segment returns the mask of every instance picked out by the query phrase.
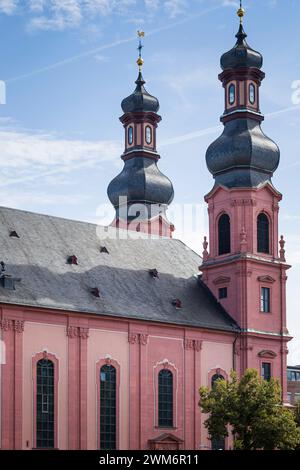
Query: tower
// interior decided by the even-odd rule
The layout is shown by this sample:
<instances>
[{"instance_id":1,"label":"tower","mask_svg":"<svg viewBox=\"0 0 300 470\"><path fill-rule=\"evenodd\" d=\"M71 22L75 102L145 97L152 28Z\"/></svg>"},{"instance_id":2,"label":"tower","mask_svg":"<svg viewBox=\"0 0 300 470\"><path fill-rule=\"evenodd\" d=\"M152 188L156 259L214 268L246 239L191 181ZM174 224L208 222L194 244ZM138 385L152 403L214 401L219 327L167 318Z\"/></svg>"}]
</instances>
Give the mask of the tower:
<instances>
[{"instance_id":1,"label":"tower","mask_svg":"<svg viewBox=\"0 0 300 470\"><path fill-rule=\"evenodd\" d=\"M222 135L209 146L206 155L207 165L215 180L214 188L204 197L208 205L209 223L209 240L210 248L208 253L206 238L204 242L203 263L201 267L202 279L231 316L238 322L242 332L235 351L235 361L237 369L241 373L250 366L260 370L266 380L273 376L280 379L284 398L286 391L286 343L290 340L286 326L286 272L289 267L285 260L284 239L278 237L278 221L279 203L282 197L272 183L271 179L279 164L280 153L276 144L262 132L261 123L264 118L260 110L259 92L261 83L265 76L261 69L263 62L262 55L248 45L243 25L244 10L241 4L238 13L240 23L235 46L221 57L222 73L218 76L225 90L225 110L221 118L224 128Z\"/></svg>"},{"instance_id":2,"label":"tower","mask_svg":"<svg viewBox=\"0 0 300 470\"><path fill-rule=\"evenodd\" d=\"M159 105L158 99L148 93L144 87L145 83L142 73L143 60L141 54L142 46L141 39L145 34L139 31L139 56L137 62L139 69L138 77L136 81L136 87L133 93L122 101L121 106L124 114L120 118L125 130L125 150L121 157L124 162L123 170L111 182L108 187L108 196L116 211L115 219L112 223L115 227L144 232L154 235L171 237L174 227L168 220L166 216L166 209L173 199L174 193L171 181L161 173L157 166L157 162L160 158L156 148L156 136L157 126L162 117L158 115Z\"/></svg>"}]
</instances>

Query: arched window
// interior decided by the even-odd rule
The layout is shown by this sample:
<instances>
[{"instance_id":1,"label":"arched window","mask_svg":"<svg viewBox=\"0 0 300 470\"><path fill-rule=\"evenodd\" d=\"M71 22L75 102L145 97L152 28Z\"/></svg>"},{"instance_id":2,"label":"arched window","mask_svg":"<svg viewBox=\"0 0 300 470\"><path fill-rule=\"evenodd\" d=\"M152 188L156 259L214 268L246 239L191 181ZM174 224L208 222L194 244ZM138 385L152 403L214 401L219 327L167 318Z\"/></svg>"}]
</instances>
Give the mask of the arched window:
<instances>
[{"instance_id":1,"label":"arched window","mask_svg":"<svg viewBox=\"0 0 300 470\"><path fill-rule=\"evenodd\" d=\"M229 87L228 91L229 97L229 104L232 105L234 104L235 100L235 85L233 84L232 83Z\"/></svg>"},{"instance_id":2,"label":"arched window","mask_svg":"<svg viewBox=\"0 0 300 470\"><path fill-rule=\"evenodd\" d=\"M252 83L250 84L249 85L249 100L251 104L254 104L255 102L255 87Z\"/></svg>"},{"instance_id":3,"label":"arched window","mask_svg":"<svg viewBox=\"0 0 300 470\"><path fill-rule=\"evenodd\" d=\"M173 375L171 371L167 369L162 369L158 375L158 425L161 427L173 427Z\"/></svg>"},{"instance_id":4,"label":"arched window","mask_svg":"<svg viewBox=\"0 0 300 470\"><path fill-rule=\"evenodd\" d=\"M212 450L224 450L225 448L225 439L221 437L221 438L216 436L212 436L211 441L211 446ZM217 373L213 375L211 379L211 388L213 389L215 386L217 380L220 379L224 379L224 377L220 374Z\"/></svg>"},{"instance_id":5,"label":"arched window","mask_svg":"<svg viewBox=\"0 0 300 470\"><path fill-rule=\"evenodd\" d=\"M101 366L100 373L100 449L105 450L112 450L116 449L117 422L116 421L117 417L116 406L117 399L116 394L116 368L109 364Z\"/></svg>"},{"instance_id":6,"label":"arched window","mask_svg":"<svg viewBox=\"0 0 300 470\"><path fill-rule=\"evenodd\" d=\"M257 251L261 253L269 253L270 244L269 243L269 220L266 214L262 213L258 215L257 222Z\"/></svg>"},{"instance_id":7,"label":"arched window","mask_svg":"<svg viewBox=\"0 0 300 470\"><path fill-rule=\"evenodd\" d=\"M128 131L128 143L130 146L133 142L133 127L131 126L129 126Z\"/></svg>"},{"instance_id":8,"label":"arched window","mask_svg":"<svg viewBox=\"0 0 300 470\"><path fill-rule=\"evenodd\" d=\"M152 130L150 126L146 126L145 132L146 142L147 144L151 144L152 140Z\"/></svg>"},{"instance_id":9,"label":"arched window","mask_svg":"<svg viewBox=\"0 0 300 470\"><path fill-rule=\"evenodd\" d=\"M213 375L211 379L211 388L213 389L217 380L219 379L223 379L224 381L224 377L221 375L216 373L216 374Z\"/></svg>"},{"instance_id":10,"label":"arched window","mask_svg":"<svg viewBox=\"0 0 300 470\"><path fill-rule=\"evenodd\" d=\"M55 398L54 393L54 363L50 360L46 359L42 359L37 362L36 375L37 385L36 392L36 448L54 448L54 402Z\"/></svg>"},{"instance_id":11,"label":"arched window","mask_svg":"<svg viewBox=\"0 0 300 470\"><path fill-rule=\"evenodd\" d=\"M230 219L228 215L227 214L223 214L219 219L218 224L218 233L219 255L230 253L231 249L230 223Z\"/></svg>"}]
</instances>

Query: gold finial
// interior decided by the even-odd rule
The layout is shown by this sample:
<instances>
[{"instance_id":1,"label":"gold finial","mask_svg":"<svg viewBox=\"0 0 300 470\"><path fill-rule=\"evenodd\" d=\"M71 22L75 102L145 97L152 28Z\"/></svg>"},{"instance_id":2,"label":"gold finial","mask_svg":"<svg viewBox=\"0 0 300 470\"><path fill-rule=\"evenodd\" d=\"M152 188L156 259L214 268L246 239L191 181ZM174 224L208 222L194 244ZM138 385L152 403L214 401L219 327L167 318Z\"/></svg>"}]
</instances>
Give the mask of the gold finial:
<instances>
[{"instance_id":1,"label":"gold finial","mask_svg":"<svg viewBox=\"0 0 300 470\"><path fill-rule=\"evenodd\" d=\"M243 22L243 18L245 14L245 10L242 5L242 0L240 0L240 7L237 12L237 14L240 19L240 23L242 24Z\"/></svg>"},{"instance_id":2,"label":"gold finial","mask_svg":"<svg viewBox=\"0 0 300 470\"><path fill-rule=\"evenodd\" d=\"M138 29L137 33L139 38L139 44L138 48L139 52L139 56L137 60L137 64L139 68L139 72L141 72L141 68L142 68L144 62L141 55L142 50L143 46L141 40L145 35L145 32L143 31L139 31Z\"/></svg>"}]
</instances>

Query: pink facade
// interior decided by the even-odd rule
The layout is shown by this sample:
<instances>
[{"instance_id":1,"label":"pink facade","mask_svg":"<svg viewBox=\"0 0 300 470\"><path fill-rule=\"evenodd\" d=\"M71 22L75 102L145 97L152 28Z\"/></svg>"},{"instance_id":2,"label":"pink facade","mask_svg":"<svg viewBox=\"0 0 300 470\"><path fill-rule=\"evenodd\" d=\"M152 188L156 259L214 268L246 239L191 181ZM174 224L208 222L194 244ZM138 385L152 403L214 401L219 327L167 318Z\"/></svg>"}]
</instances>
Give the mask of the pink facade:
<instances>
[{"instance_id":1,"label":"pink facade","mask_svg":"<svg viewBox=\"0 0 300 470\"><path fill-rule=\"evenodd\" d=\"M99 395L99 372L102 364L113 364L117 369L117 449L148 449L152 441L164 434L169 434L179 439L181 448L194 449L211 447L205 428L201 424L202 417L198 405L198 389L200 385L209 385L211 376L219 370L228 375L233 366L234 336L229 333L139 322L40 309L32 309L3 306L1 312L1 336L6 342L6 364L2 365L1 378L1 449L31 449L36 447L36 363L41 358L48 358L55 363L55 447L61 449L99 449L99 422L100 418ZM163 428L158 425L157 395L158 375L163 368L172 371L174 379L174 424L172 428ZM259 357L255 365L259 367ZM239 355L234 359L239 362Z\"/></svg>"}]
</instances>

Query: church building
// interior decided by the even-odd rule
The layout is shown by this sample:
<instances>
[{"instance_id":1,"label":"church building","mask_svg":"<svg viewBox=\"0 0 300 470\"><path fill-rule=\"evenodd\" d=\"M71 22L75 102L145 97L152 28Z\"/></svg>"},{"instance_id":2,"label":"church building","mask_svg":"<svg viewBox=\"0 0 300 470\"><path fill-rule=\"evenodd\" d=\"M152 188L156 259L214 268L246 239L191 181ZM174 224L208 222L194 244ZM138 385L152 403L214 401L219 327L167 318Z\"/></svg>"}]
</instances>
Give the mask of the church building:
<instances>
[{"instance_id":1,"label":"church building","mask_svg":"<svg viewBox=\"0 0 300 470\"><path fill-rule=\"evenodd\" d=\"M208 435L198 404L200 386L212 386L218 377L228 378L232 368L241 374L248 368L256 368L266 381L275 376L281 382L283 403L287 400L286 379L287 342L291 339L286 326L286 273L290 266L286 263L283 237L278 234L279 204L282 196L272 183L272 176L279 164L280 153L276 144L262 132L261 125L264 117L260 109L260 87L265 75L262 70L263 56L248 45L243 25L244 10L239 8L240 24L234 47L222 55L220 79L225 93L225 109L221 118L224 128L222 135L209 146L206 155L207 166L212 176L212 190L204 196L208 207L209 233L204 239L202 258L173 236L174 227L167 217L166 211L174 196L173 184L159 169L159 155L157 151L157 130L160 120L158 99L146 91L142 70L141 43L138 61L139 71L134 92L121 102L126 147L121 157L124 163L123 170L108 185L108 196L115 209L115 219L107 229L93 224L0 207L1 258L0 263L0 336L4 359L0 369L0 449L196 449L229 449L232 445L231 437L221 441Z\"/></svg>"}]
</instances>

